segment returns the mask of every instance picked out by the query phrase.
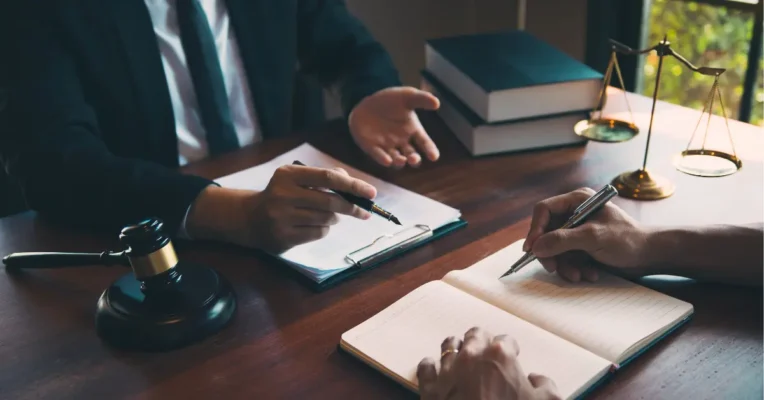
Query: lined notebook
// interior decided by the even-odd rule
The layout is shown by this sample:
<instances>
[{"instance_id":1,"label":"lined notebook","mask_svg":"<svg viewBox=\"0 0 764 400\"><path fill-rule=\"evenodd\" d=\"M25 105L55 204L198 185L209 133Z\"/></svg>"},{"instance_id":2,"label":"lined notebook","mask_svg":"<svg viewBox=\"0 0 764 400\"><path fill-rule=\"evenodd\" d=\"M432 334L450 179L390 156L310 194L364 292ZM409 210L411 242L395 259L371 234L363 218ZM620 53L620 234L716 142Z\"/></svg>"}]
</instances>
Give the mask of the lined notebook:
<instances>
[{"instance_id":1,"label":"lined notebook","mask_svg":"<svg viewBox=\"0 0 764 400\"><path fill-rule=\"evenodd\" d=\"M537 261L513 275L498 279L516 259L523 255L521 240L464 269L450 272L442 280L430 282L416 289L378 314L342 335L340 347L413 391L417 391L416 367L423 357L440 358L440 344L448 336L460 337L473 326L479 326L495 334L510 334L516 339L520 347L519 360L526 373L534 372L546 375L554 380L563 398L577 398L596 386L602 380L689 319L693 313L693 305L601 271L598 283L571 283L545 271Z\"/></svg>"},{"instance_id":2,"label":"lined notebook","mask_svg":"<svg viewBox=\"0 0 764 400\"><path fill-rule=\"evenodd\" d=\"M274 173L280 166L291 165L296 159L309 166L327 168L340 167L344 169L352 176L368 182L378 190L374 202L396 215L404 226L398 226L374 214L370 220L360 220L349 216L339 215L340 222L330 228L330 234L319 240L297 246L277 256L301 273L313 281L319 283L355 265L355 263L394 248L414 242L417 238L430 236L434 230L459 220L461 215L458 210L426 197L374 177L341 162L306 143L263 164L217 179L217 183L224 187L255 190L265 189Z\"/></svg>"}]
</instances>

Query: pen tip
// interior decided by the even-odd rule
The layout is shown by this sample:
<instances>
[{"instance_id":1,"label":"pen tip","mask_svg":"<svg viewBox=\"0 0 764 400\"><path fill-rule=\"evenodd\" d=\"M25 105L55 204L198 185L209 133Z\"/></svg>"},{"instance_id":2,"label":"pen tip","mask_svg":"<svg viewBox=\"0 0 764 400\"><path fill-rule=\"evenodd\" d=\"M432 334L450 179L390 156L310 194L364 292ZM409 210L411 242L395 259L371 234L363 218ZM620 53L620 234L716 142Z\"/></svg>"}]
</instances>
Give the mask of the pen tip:
<instances>
[{"instance_id":1,"label":"pen tip","mask_svg":"<svg viewBox=\"0 0 764 400\"><path fill-rule=\"evenodd\" d=\"M397 217L393 216L392 218L391 216L391 221L398 225L403 225L400 222Z\"/></svg>"}]
</instances>

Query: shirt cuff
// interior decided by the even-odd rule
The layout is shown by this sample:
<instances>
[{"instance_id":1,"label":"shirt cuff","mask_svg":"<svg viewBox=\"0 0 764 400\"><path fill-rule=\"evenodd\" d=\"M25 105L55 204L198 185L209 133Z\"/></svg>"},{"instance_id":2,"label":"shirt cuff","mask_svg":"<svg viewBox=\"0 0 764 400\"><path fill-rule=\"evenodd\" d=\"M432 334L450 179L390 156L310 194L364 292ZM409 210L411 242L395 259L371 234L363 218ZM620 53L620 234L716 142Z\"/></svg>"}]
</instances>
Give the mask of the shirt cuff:
<instances>
[{"instance_id":1,"label":"shirt cuff","mask_svg":"<svg viewBox=\"0 0 764 400\"><path fill-rule=\"evenodd\" d=\"M189 213L193 205L193 202L187 209L182 220L177 233L177 237L181 239L188 240L192 240L192 239L188 234L186 227L186 224Z\"/></svg>"},{"instance_id":2,"label":"shirt cuff","mask_svg":"<svg viewBox=\"0 0 764 400\"><path fill-rule=\"evenodd\" d=\"M195 203L196 197L193 202L188 206L185 212L182 220L179 226L178 225L178 230L176 234L178 238L186 240L194 240L188 233L187 228L187 220L189 216L191 210ZM213 182L209 184L220 187L219 183Z\"/></svg>"}]
</instances>

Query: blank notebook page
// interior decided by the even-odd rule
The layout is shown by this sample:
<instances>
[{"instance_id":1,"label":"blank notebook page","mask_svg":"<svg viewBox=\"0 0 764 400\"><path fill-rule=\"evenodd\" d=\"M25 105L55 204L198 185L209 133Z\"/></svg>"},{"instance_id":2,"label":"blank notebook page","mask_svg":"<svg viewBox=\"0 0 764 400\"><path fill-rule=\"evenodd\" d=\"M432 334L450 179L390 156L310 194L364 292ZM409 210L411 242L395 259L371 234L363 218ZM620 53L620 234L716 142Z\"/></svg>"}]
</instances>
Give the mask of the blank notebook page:
<instances>
[{"instance_id":1,"label":"blank notebook page","mask_svg":"<svg viewBox=\"0 0 764 400\"><path fill-rule=\"evenodd\" d=\"M523 253L521 240L464 270L453 271L446 276L445 281L558 335L576 343L615 363L621 362L624 354L636 343L691 314L693 308L691 304L615 276L599 271L599 282L567 282L558 275L548 273L537 261L530 264L519 272L504 278L498 279Z\"/></svg>"},{"instance_id":2,"label":"blank notebook page","mask_svg":"<svg viewBox=\"0 0 764 400\"><path fill-rule=\"evenodd\" d=\"M340 222L331 228L329 234L322 239L295 247L280 255L283 259L296 265L305 267L314 276L327 277L333 271L349 267L350 263L344 259L348 253L370 244L381 236L409 230L416 224L424 224L433 229L454 221L460 217L459 211L436 201L381 180L355 169L321 152L308 144L304 144L268 162L215 180L223 187L256 190L265 189L274 173L280 166L291 165L296 159L308 166L327 168L342 167L352 176L368 182L377 189L378 197L374 199L377 204L398 216L404 226L399 226L375 215L369 220L360 220L350 216L340 215Z\"/></svg>"},{"instance_id":3,"label":"blank notebook page","mask_svg":"<svg viewBox=\"0 0 764 400\"><path fill-rule=\"evenodd\" d=\"M526 374L533 372L545 374L555 381L563 398L574 395L608 370L611 364L602 358L537 328L492 306L466 294L442 282L436 281L421 286L380 313L344 334L341 340L353 348L355 353L361 353L385 367L401 383L409 386L416 385L416 369L422 358L429 357L439 361L441 342L449 336L463 337L464 333L474 326L479 326L494 334L510 334L517 340L520 350L518 358Z\"/></svg>"}]
</instances>

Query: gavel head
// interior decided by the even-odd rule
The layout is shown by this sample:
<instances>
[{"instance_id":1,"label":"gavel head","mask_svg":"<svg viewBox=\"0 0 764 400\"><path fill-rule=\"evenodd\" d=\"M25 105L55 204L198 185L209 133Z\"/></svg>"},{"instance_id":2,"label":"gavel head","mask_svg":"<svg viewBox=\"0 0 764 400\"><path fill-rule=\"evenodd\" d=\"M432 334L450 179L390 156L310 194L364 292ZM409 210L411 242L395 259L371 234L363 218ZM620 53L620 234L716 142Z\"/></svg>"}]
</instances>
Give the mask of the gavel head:
<instances>
[{"instance_id":1,"label":"gavel head","mask_svg":"<svg viewBox=\"0 0 764 400\"><path fill-rule=\"evenodd\" d=\"M166 282L179 278L175 268L179 262L170 238L163 231L163 222L155 218L150 218L123 228L120 234L120 240L126 249L126 254L129 260L136 278L146 285L153 281L160 280Z\"/></svg>"}]
</instances>

